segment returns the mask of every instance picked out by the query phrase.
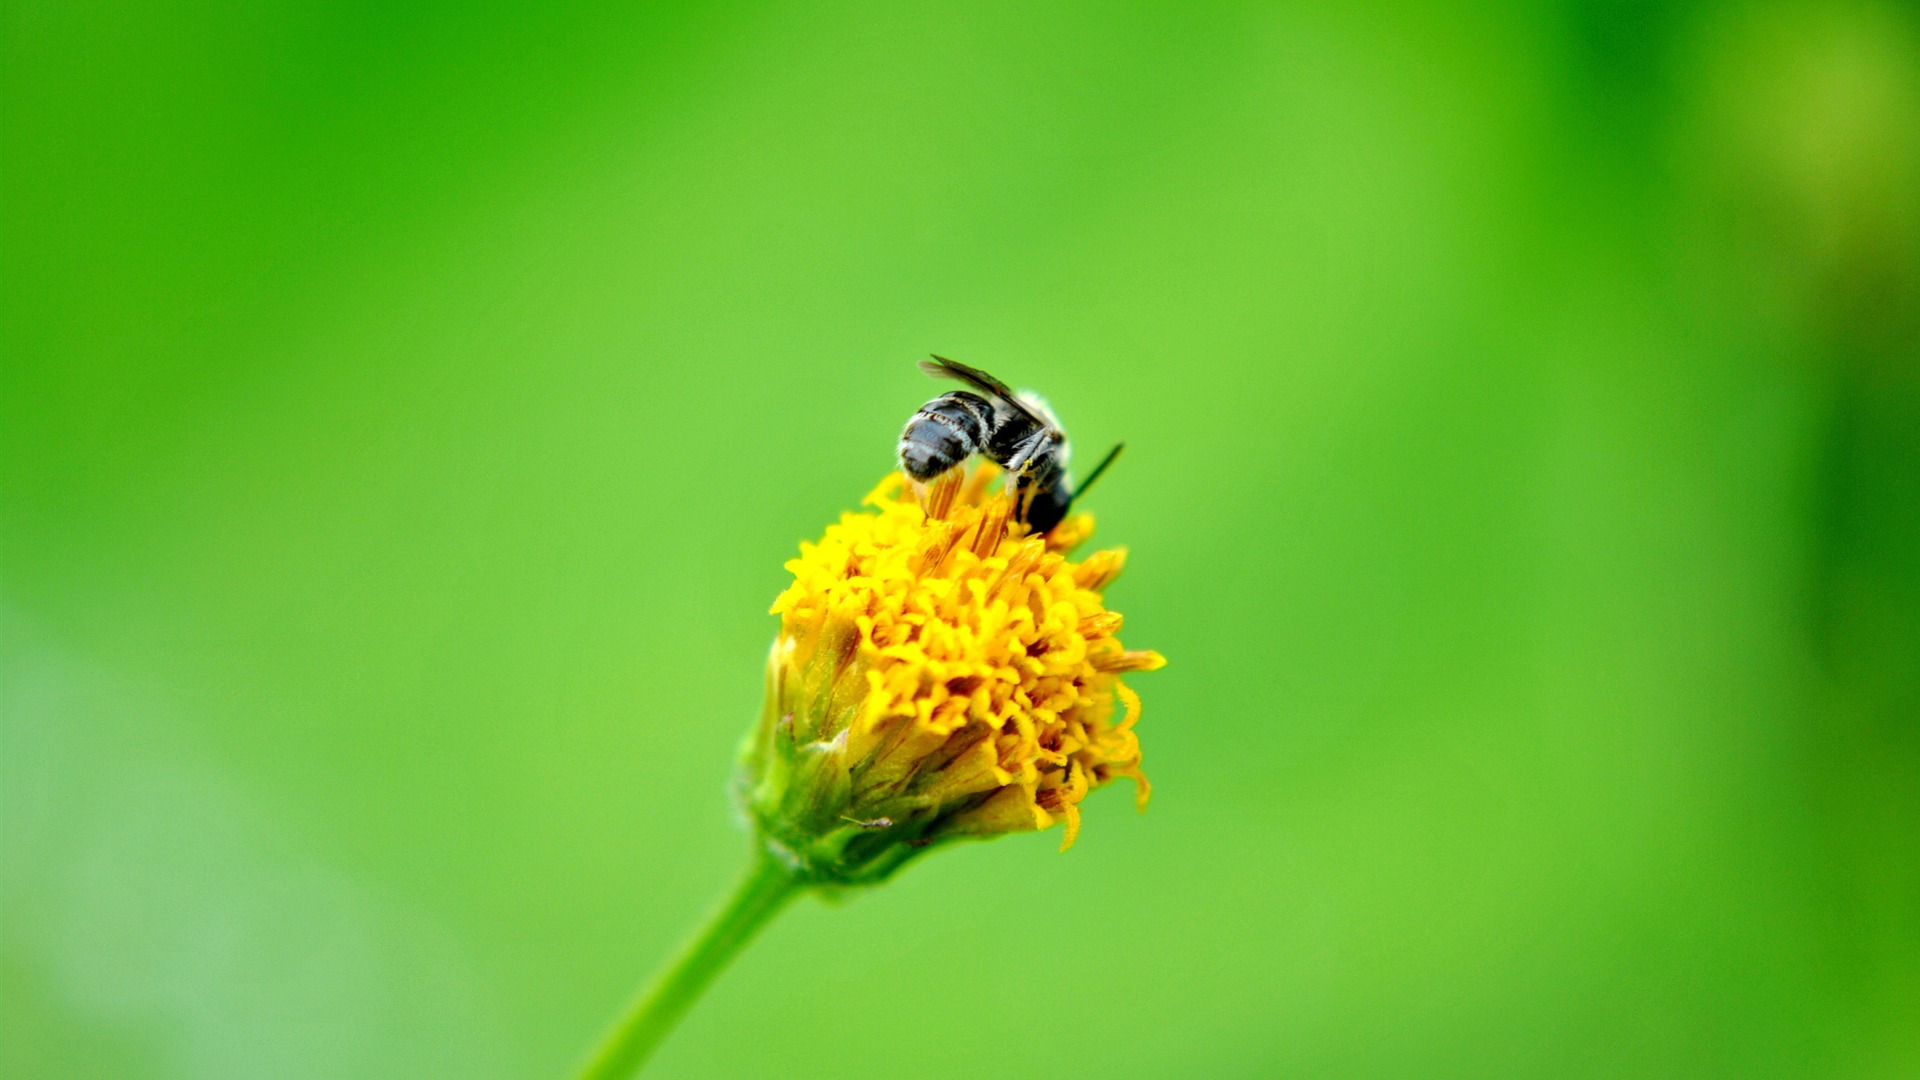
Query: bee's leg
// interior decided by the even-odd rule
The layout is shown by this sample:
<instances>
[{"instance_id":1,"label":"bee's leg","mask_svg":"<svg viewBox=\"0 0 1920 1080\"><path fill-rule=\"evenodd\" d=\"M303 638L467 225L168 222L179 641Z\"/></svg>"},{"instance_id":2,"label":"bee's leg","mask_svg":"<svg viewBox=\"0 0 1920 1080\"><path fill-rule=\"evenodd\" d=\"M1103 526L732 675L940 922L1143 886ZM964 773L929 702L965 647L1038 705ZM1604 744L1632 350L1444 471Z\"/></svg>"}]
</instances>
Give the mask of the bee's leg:
<instances>
[{"instance_id":1,"label":"bee's leg","mask_svg":"<svg viewBox=\"0 0 1920 1080\"><path fill-rule=\"evenodd\" d=\"M1042 443L1043 432L1036 432L1016 445L1004 464L1006 472L1005 489L1014 502L1016 520L1025 521L1027 507L1032 497L1032 465Z\"/></svg>"},{"instance_id":2,"label":"bee's leg","mask_svg":"<svg viewBox=\"0 0 1920 1080\"><path fill-rule=\"evenodd\" d=\"M1027 518L1027 513L1035 492L1031 476L1024 472L1009 474L1006 484L1006 491L1013 503L1013 515L1016 520L1024 522Z\"/></svg>"},{"instance_id":3,"label":"bee's leg","mask_svg":"<svg viewBox=\"0 0 1920 1080\"><path fill-rule=\"evenodd\" d=\"M1003 465L1010 478L1022 476L1028 472L1029 467L1040 452L1048 443L1048 431L1041 428L1017 444Z\"/></svg>"},{"instance_id":4,"label":"bee's leg","mask_svg":"<svg viewBox=\"0 0 1920 1080\"><path fill-rule=\"evenodd\" d=\"M1014 500L1017 520L1028 522L1030 512L1037 497L1060 479L1059 450L1062 440L1057 430L1041 429L1016 444L1005 465L1007 472L1006 489Z\"/></svg>"}]
</instances>

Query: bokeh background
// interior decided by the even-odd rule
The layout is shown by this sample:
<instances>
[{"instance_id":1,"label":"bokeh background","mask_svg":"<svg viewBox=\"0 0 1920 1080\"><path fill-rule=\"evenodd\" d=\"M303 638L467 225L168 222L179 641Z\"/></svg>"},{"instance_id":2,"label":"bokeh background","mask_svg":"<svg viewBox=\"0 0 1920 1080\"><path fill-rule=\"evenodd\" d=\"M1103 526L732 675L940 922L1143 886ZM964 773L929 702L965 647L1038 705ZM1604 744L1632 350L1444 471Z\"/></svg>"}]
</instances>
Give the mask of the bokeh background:
<instances>
[{"instance_id":1,"label":"bokeh background","mask_svg":"<svg viewBox=\"0 0 1920 1080\"><path fill-rule=\"evenodd\" d=\"M1920 18L1896 3L1425 5L654 5L4 4L4 462L4 1069L26 1078L558 1077L734 874L745 850L724 789L736 740L754 715L782 561L882 475L900 424L933 390L912 362L939 350L1046 392L1088 456L1121 437L1132 449L1089 503L1135 560L1110 599L1172 666L1138 680L1153 809L1103 791L1073 852L1034 835L956 849L845 905L797 904L726 976L656 1061L658 1077L1915 1077L1920 1054Z\"/></svg>"}]
</instances>

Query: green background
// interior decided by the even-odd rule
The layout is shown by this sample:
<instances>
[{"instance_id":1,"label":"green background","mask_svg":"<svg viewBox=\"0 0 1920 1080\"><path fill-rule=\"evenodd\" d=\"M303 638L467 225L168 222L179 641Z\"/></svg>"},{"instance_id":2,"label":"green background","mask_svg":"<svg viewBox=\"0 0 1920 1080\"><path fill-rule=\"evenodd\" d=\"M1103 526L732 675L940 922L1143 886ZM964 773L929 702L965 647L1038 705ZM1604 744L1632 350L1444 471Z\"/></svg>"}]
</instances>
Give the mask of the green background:
<instances>
[{"instance_id":1,"label":"green background","mask_svg":"<svg viewBox=\"0 0 1920 1080\"><path fill-rule=\"evenodd\" d=\"M845 905L797 904L731 970L656 1060L658 1077L1913 1077L1920 1069L1920 22L1911 8L1873 4L1229 5L647 5L65 4L4 4L4 399L4 1065L26 1077L558 1077L733 875L745 849L724 790L734 745L756 710L782 560L876 482L905 417L934 390L912 361L938 350L1047 393L1088 458L1120 437L1131 450L1088 503L1134 561L1109 599L1171 666L1137 680L1154 807L1137 817L1124 789L1095 795L1077 848L1032 835L953 849Z\"/></svg>"}]
</instances>

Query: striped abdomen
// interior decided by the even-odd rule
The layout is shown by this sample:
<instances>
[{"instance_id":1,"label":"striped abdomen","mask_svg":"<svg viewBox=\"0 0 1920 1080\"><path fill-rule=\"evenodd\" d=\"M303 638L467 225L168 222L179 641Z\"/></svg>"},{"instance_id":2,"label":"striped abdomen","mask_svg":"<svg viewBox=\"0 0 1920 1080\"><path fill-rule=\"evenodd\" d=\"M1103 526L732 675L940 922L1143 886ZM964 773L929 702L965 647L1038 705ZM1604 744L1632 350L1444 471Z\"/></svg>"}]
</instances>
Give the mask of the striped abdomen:
<instances>
[{"instance_id":1,"label":"striped abdomen","mask_svg":"<svg viewBox=\"0 0 1920 1080\"><path fill-rule=\"evenodd\" d=\"M953 391L927 402L908 422L899 443L899 457L902 470L914 481L926 481L947 471L982 449L992 428L993 408L985 399L965 391Z\"/></svg>"}]
</instances>

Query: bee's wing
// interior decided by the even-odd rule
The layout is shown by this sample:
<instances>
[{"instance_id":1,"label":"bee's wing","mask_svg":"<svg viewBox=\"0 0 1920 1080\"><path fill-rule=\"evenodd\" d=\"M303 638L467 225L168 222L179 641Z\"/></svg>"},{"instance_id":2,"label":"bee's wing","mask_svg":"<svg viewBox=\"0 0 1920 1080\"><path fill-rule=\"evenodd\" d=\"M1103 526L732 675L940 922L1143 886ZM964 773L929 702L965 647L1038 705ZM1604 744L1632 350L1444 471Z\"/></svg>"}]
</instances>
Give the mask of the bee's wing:
<instances>
[{"instance_id":1,"label":"bee's wing","mask_svg":"<svg viewBox=\"0 0 1920 1080\"><path fill-rule=\"evenodd\" d=\"M919 362L920 369L930 377L951 379L962 382L995 398L1029 419L1038 427L1052 427L1047 419L1024 404L1006 384L984 371L934 354L933 359Z\"/></svg>"}]
</instances>

